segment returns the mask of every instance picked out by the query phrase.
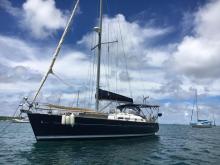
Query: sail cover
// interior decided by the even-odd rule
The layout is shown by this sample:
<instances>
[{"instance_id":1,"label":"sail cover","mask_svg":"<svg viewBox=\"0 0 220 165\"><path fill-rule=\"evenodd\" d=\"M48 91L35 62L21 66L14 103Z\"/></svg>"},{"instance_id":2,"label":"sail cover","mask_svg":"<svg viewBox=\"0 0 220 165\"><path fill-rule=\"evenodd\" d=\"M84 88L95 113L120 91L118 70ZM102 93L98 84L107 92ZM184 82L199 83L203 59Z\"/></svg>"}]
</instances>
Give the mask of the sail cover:
<instances>
[{"instance_id":1,"label":"sail cover","mask_svg":"<svg viewBox=\"0 0 220 165\"><path fill-rule=\"evenodd\" d=\"M99 98L97 99L102 100L108 100L115 101L124 102L133 103L133 99L125 96L121 95L108 91L100 89L99 90Z\"/></svg>"}]
</instances>

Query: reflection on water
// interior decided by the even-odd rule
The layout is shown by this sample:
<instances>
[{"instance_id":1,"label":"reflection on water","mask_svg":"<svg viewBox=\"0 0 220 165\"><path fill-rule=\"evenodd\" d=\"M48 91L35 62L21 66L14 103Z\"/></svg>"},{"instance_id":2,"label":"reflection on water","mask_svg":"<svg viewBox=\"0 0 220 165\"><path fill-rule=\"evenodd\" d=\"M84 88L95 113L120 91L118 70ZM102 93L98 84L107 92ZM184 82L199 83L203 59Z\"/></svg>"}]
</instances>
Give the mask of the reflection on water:
<instances>
[{"instance_id":1,"label":"reflection on water","mask_svg":"<svg viewBox=\"0 0 220 165\"><path fill-rule=\"evenodd\" d=\"M134 161L137 161L138 156L136 153L138 152L148 154L155 151L159 145L159 136L148 136L150 137L133 138L125 139L103 140L94 140L72 141L71 140L65 141L43 141L34 143L31 150L30 154L26 155L28 160L33 163L40 163L43 159L45 163L62 163L67 164L70 162L75 163L75 164L84 162L85 164L90 163L107 164L111 164L114 162L125 163L125 161L131 162L134 157L135 157Z\"/></svg>"}]
</instances>

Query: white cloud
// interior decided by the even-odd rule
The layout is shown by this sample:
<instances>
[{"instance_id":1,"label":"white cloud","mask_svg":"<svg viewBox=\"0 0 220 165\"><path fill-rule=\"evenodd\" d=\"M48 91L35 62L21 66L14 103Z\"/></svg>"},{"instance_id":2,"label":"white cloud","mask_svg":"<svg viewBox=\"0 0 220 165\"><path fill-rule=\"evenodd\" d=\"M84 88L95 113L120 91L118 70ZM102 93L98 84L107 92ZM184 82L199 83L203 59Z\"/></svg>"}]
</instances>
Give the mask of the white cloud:
<instances>
[{"instance_id":1,"label":"white cloud","mask_svg":"<svg viewBox=\"0 0 220 165\"><path fill-rule=\"evenodd\" d=\"M19 27L29 31L30 35L35 38L38 39L43 39L51 35L58 30L64 28L66 24L67 16L66 14L69 13L61 10L56 7L55 0L27 0L27 1L23 3L22 8L14 7L11 1L7 0L1 0L0 5L0 7L4 9L7 12L18 19L19 23ZM80 13L79 9L77 13Z\"/></svg>"},{"instance_id":2,"label":"white cloud","mask_svg":"<svg viewBox=\"0 0 220 165\"><path fill-rule=\"evenodd\" d=\"M31 44L29 44L22 40L18 39L14 37L11 37L0 35L0 45L1 53L0 51L1 58L1 62L5 64L9 65L14 61L21 61L29 59L30 60L35 58L35 48L32 48Z\"/></svg>"},{"instance_id":3,"label":"white cloud","mask_svg":"<svg viewBox=\"0 0 220 165\"><path fill-rule=\"evenodd\" d=\"M198 89L199 94L199 106L201 110L201 118L208 119L212 120L212 114L214 113L219 123L219 113L217 110L219 105L216 105L216 100L212 97L219 97L219 88L220 72L219 68L220 64L220 21L219 13L220 9L220 0L213 0L208 3L200 8L197 12L190 14L194 17L193 28L193 34L188 35L183 37L182 41L176 44L176 50L170 53L172 54L165 64L166 64L168 78L164 84L158 91L167 93L168 103L169 99L179 101L175 106L175 102L171 102L168 107L165 106L166 111L163 111L169 120L175 120L175 118L180 118L184 119L179 123L189 123L189 116L185 115L183 114L191 114L190 109L192 108L192 104L189 100L193 100L193 93L190 89L193 87ZM173 114L171 119L167 116L170 115L169 110L172 110L174 114ZM185 105L189 104L189 107L186 109ZM182 100L188 100L185 104ZM172 80L173 78L173 82L168 80ZM168 121L162 121L165 122L170 122ZM174 78L177 77L177 80Z\"/></svg>"},{"instance_id":4,"label":"white cloud","mask_svg":"<svg viewBox=\"0 0 220 165\"><path fill-rule=\"evenodd\" d=\"M14 16L19 16L21 13L19 9L15 7L14 8L9 0L0 0L0 7L4 9L10 14Z\"/></svg>"},{"instance_id":5,"label":"white cloud","mask_svg":"<svg viewBox=\"0 0 220 165\"><path fill-rule=\"evenodd\" d=\"M64 28L64 27L66 23L66 17L62 11L56 8L54 0L27 0L23 5L23 11L24 23L25 27L29 29L32 35L37 38L44 38L52 34L56 30Z\"/></svg>"},{"instance_id":6,"label":"white cloud","mask_svg":"<svg viewBox=\"0 0 220 165\"><path fill-rule=\"evenodd\" d=\"M111 18L107 17L104 17L103 22L103 34L102 41L104 42L109 41L113 41L118 40L118 47L117 47L113 44L110 45L110 52L116 54L119 62L122 61L124 62L124 53L126 54L129 68L136 68L141 66L145 67L148 59L149 58L145 58L146 54L147 54L151 51L148 49L152 43L152 42L157 40L161 37L163 37L171 32L171 28L167 27L168 28L164 28L152 27L147 25L143 26L141 26L136 22L130 22L125 19L124 15L120 14L115 15L117 16ZM95 38L92 42L91 38L94 38L94 33L89 33L83 37L78 43L79 44L83 44L90 48L92 44L95 45ZM106 51L106 47L107 46L103 45L103 53L107 52ZM159 51L157 54L159 55Z\"/></svg>"},{"instance_id":7,"label":"white cloud","mask_svg":"<svg viewBox=\"0 0 220 165\"><path fill-rule=\"evenodd\" d=\"M204 38L210 39L213 40L219 40L220 36L220 32L219 34L220 28L220 20L219 15L220 5L220 1L218 0L212 0L212 1L205 6L204 6L196 13L195 24L196 25L195 29L198 35Z\"/></svg>"},{"instance_id":8,"label":"white cloud","mask_svg":"<svg viewBox=\"0 0 220 165\"><path fill-rule=\"evenodd\" d=\"M142 44L148 41L147 40L155 37L162 36L170 32L172 28L161 28L148 26L146 25L142 27L136 22L128 22L125 17L125 16L121 14L118 14L114 17L109 17L105 16L103 20L103 25L102 40L105 41L112 40L116 40L116 39L120 40L121 36L120 36L121 34L125 43L123 44L128 48L132 48L138 44ZM91 40L93 33L89 33L83 37L78 43L81 44L86 44L89 48L91 45Z\"/></svg>"},{"instance_id":9,"label":"white cloud","mask_svg":"<svg viewBox=\"0 0 220 165\"><path fill-rule=\"evenodd\" d=\"M165 28L161 28L149 26L146 24L145 26L141 26L136 22L131 22L127 21L123 14L118 14L114 17L104 17L103 22L103 33L102 42L119 40L117 44L109 44L109 51L110 59L109 63L110 67L110 72L114 73L111 77L110 83L111 87L110 88L115 92L116 88L122 92L122 94L130 96L128 80L131 80L131 89L133 92L133 96L136 97L140 95L152 94L152 98L156 95L152 91L152 89L159 88L164 76L164 72L161 68L168 57L169 52L164 52L163 53L163 48L154 48L151 43L158 40L162 37L171 33L172 28L169 27ZM97 44L97 35L93 32L84 36L78 43L90 48L96 44ZM108 49L107 45L103 45L102 50L102 62L107 64L108 58ZM104 65L100 68L102 68L102 74L104 75L102 78L103 84L104 84L105 74L104 70L106 66ZM126 63L127 61L128 71L129 75L127 75L126 68ZM117 74L118 78L118 82L115 82L116 74ZM109 85L102 85L103 88L108 88ZM169 46L168 51L171 49Z\"/></svg>"},{"instance_id":10,"label":"white cloud","mask_svg":"<svg viewBox=\"0 0 220 165\"><path fill-rule=\"evenodd\" d=\"M220 72L219 68L220 64L220 19L219 15L220 7L220 0L215 0L217 1L213 1L200 9L195 15L195 24L194 28L195 34L194 36L185 36L182 42L177 45L177 51L173 53L174 58L173 64L176 70L186 75L191 76L198 78L220 78Z\"/></svg>"}]
</instances>

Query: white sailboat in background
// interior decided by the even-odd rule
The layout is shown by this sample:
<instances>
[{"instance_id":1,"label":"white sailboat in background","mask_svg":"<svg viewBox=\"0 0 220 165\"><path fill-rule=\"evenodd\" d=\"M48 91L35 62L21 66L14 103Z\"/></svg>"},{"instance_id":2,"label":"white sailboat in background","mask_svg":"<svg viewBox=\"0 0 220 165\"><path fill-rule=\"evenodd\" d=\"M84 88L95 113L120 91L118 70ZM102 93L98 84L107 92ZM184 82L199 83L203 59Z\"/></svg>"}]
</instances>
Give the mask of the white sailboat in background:
<instances>
[{"instance_id":1,"label":"white sailboat in background","mask_svg":"<svg viewBox=\"0 0 220 165\"><path fill-rule=\"evenodd\" d=\"M17 119L12 119L13 123L29 123L29 122L28 118L15 118Z\"/></svg>"},{"instance_id":2,"label":"white sailboat in background","mask_svg":"<svg viewBox=\"0 0 220 165\"><path fill-rule=\"evenodd\" d=\"M29 120L27 115L21 111L20 111L19 115L17 117L13 119L12 120L13 123L29 123Z\"/></svg>"},{"instance_id":3,"label":"white sailboat in background","mask_svg":"<svg viewBox=\"0 0 220 165\"><path fill-rule=\"evenodd\" d=\"M197 100L198 100L197 91L196 89L195 91L195 98L194 102L191 116L191 120L190 124L192 127L199 128L211 128L213 125L212 121L205 119L199 119L199 110ZM194 119L193 118L194 111L196 111L196 122L195 122L191 121ZM195 107L195 110L194 109Z\"/></svg>"}]
</instances>

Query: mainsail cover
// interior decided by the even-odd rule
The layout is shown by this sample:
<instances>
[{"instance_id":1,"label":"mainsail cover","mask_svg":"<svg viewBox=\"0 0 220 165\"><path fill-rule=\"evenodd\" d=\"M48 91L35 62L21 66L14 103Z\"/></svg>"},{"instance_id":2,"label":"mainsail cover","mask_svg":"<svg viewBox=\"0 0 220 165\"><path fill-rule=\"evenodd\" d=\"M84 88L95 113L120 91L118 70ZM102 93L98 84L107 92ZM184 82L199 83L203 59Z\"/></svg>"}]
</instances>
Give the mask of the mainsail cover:
<instances>
[{"instance_id":1,"label":"mainsail cover","mask_svg":"<svg viewBox=\"0 0 220 165\"><path fill-rule=\"evenodd\" d=\"M113 101L124 102L133 103L133 99L122 95L119 95L119 94L104 90L100 89L99 90L99 96L98 94L99 98L97 99L102 100L109 100Z\"/></svg>"}]
</instances>

